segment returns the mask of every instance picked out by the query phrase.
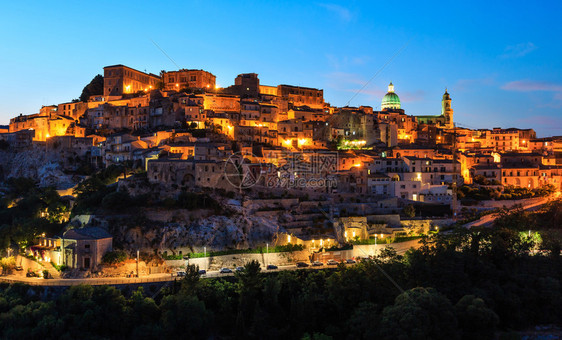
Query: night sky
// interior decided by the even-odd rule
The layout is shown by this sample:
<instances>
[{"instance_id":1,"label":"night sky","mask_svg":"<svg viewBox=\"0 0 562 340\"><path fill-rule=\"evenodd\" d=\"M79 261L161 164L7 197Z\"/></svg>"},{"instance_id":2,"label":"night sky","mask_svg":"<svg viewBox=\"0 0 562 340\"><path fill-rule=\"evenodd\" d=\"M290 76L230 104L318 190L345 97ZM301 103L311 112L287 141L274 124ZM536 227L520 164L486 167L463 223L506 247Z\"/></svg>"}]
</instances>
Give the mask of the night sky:
<instances>
[{"instance_id":1,"label":"night sky","mask_svg":"<svg viewBox=\"0 0 562 340\"><path fill-rule=\"evenodd\" d=\"M439 114L441 97L446 87L451 95L455 121L468 128L517 127L535 129L539 136L562 135L562 2L552 1L467 2L429 3L423 1L269 2L247 2L243 5L228 1L156 2L131 1L21 3L13 1L3 4L0 13L0 124L6 124L14 115L36 113L42 105L56 104L78 98L83 87L107 65L120 64L158 74L162 70L174 70L178 68L153 44L152 39L182 68L204 69L216 75L218 86L231 86L237 74L254 72L259 74L261 85L291 84L324 89L325 100L336 106L346 105L353 95L387 63L380 73L350 102L351 106L368 105L378 109L389 82L393 82L407 114Z\"/></svg>"}]
</instances>

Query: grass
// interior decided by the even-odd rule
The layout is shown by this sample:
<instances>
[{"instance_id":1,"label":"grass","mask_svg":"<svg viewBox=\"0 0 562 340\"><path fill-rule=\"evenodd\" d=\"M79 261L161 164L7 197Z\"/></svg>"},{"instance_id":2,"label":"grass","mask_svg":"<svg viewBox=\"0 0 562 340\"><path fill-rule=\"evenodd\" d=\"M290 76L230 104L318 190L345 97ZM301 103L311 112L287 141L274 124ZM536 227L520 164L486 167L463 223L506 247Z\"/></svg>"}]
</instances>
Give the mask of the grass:
<instances>
[{"instance_id":1,"label":"grass","mask_svg":"<svg viewBox=\"0 0 562 340\"><path fill-rule=\"evenodd\" d=\"M53 262L51 262L51 264L56 270L60 272L63 271L67 270L68 268L68 266L63 264L64 265L58 265Z\"/></svg>"}]
</instances>

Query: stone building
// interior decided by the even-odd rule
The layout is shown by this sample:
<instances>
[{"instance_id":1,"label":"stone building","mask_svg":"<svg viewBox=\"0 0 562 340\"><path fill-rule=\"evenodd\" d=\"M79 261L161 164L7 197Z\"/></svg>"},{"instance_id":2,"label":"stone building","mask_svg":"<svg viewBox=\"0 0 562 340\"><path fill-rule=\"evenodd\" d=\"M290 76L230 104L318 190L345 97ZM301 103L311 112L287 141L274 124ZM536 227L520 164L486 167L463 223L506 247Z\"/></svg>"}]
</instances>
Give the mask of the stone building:
<instances>
[{"instance_id":1,"label":"stone building","mask_svg":"<svg viewBox=\"0 0 562 340\"><path fill-rule=\"evenodd\" d=\"M149 160L147 172L148 180L152 183L159 183L171 186L191 188L198 187L220 188L227 184L225 180L225 163L211 160L197 160L191 159L185 160L177 159L165 159Z\"/></svg>"},{"instance_id":2,"label":"stone building","mask_svg":"<svg viewBox=\"0 0 562 340\"><path fill-rule=\"evenodd\" d=\"M120 64L104 67L104 96L122 96L123 94L134 93L141 91L149 91L158 87L158 84L161 80L159 76L152 74L148 74Z\"/></svg>"},{"instance_id":3,"label":"stone building","mask_svg":"<svg viewBox=\"0 0 562 340\"><path fill-rule=\"evenodd\" d=\"M307 106L311 108L324 108L323 90L319 89L305 87L286 85L278 85L277 90L277 94L282 100L286 101L293 106Z\"/></svg>"},{"instance_id":4,"label":"stone building","mask_svg":"<svg viewBox=\"0 0 562 340\"><path fill-rule=\"evenodd\" d=\"M112 236L104 229L97 227L86 227L78 229L72 229L65 232L61 240L61 246L65 253L63 257L65 264L72 268L95 269L98 265L102 263L102 259L104 254L112 250Z\"/></svg>"},{"instance_id":5,"label":"stone building","mask_svg":"<svg viewBox=\"0 0 562 340\"><path fill-rule=\"evenodd\" d=\"M191 69L181 69L177 71L170 71L162 73L162 78L164 89L168 91L173 90L178 91L181 89L186 88L215 89L216 85L216 76L209 72L203 70Z\"/></svg>"}]
</instances>

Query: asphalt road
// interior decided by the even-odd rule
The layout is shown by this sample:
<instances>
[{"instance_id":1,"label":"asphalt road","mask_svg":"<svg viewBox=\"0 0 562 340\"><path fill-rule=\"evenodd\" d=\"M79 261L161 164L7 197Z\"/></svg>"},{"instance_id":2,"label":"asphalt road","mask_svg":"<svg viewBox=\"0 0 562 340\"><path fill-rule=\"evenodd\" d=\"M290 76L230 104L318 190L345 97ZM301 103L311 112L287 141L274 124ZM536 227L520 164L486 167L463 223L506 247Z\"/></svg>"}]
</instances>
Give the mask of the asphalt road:
<instances>
[{"instance_id":1,"label":"asphalt road","mask_svg":"<svg viewBox=\"0 0 562 340\"><path fill-rule=\"evenodd\" d=\"M482 226L492 226L493 222L499 217L500 214L494 213L492 214L486 215L475 221L465 224L464 227L467 228ZM531 203L524 204L522 209L531 211L539 208L548 202L552 198L557 197L560 195L558 194L551 197L546 197L539 200L536 200Z\"/></svg>"},{"instance_id":2,"label":"asphalt road","mask_svg":"<svg viewBox=\"0 0 562 340\"><path fill-rule=\"evenodd\" d=\"M95 285L110 285L131 284L172 281L179 278L176 274L154 274L138 277L140 278L93 278L71 279L51 279L31 278L13 275L0 276L0 281L14 283L19 282L31 285L48 286L69 286L82 284ZM262 267L263 272L272 272L290 270L313 270L331 268L336 266L330 266L324 263L323 266L311 266L304 268L297 268L295 264L279 266L277 270L268 270ZM402 255L409 249L413 247L415 248L419 247L418 240L389 244L396 250L397 254ZM233 276L235 272L231 273L222 274L218 271L208 271L201 278L211 278ZM386 243L381 245L377 245L376 250L377 254L382 249L388 245ZM374 253L368 250L362 256ZM346 264L350 266L354 264Z\"/></svg>"}]
</instances>

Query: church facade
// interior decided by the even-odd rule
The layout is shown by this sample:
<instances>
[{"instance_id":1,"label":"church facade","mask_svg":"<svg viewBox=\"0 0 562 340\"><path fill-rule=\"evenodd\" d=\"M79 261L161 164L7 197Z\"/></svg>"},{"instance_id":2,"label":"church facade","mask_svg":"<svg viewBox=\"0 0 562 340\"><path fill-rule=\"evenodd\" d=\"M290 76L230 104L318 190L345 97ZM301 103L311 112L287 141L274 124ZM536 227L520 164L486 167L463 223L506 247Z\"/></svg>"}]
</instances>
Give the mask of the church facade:
<instances>
[{"instance_id":1,"label":"church facade","mask_svg":"<svg viewBox=\"0 0 562 340\"><path fill-rule=\"evenodd\" d=\"M451 106L451 99L450 95L446 90L442 98L442 106L440 115L427 115L413 116L418 124L426 124L447 129L451 129L454 127L453 122L453 110ZM404 111L401 107L401 103L399 97L394 90L394 86L391 81L388 87L388 91L383 98L381 102L381 112L394 112L404 114Z\"/></svg>"}]
</instances>

